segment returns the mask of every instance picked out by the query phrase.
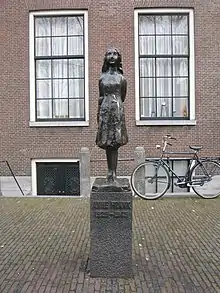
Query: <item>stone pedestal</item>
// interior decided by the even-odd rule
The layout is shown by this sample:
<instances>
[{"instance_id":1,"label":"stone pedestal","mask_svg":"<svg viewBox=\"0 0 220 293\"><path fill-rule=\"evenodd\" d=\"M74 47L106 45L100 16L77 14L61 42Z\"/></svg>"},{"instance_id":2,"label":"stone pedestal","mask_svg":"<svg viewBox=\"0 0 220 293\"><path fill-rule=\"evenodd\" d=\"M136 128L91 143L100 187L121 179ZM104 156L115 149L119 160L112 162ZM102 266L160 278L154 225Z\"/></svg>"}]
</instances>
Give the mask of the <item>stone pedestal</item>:
<instances>
[{"instance_id":1,"label":"stone pedestal","mask_svg":"<svg viewBox=\"0 0 220 293\"><path fill-rule=\"evenodd\" d=\"M90 206L90 273L92 277L104 277L108 278L121 277L132 277L132 194L129 187L129 181L126 179L118 180L119 185L115 186L109 186L104 183L105 179L98 178L95 182L91 193Z\"/></svg>"}]
</instances>

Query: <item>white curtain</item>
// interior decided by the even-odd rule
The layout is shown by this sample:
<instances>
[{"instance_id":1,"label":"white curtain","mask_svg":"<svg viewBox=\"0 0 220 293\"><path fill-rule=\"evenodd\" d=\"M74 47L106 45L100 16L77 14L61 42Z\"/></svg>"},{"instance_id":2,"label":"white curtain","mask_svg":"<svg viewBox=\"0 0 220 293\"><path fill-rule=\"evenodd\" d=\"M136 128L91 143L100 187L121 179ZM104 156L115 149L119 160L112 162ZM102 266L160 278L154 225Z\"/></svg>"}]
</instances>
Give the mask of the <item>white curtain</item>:
<instances>
[{"instance_id":1,"label":"white curtain","mask_svg":"<svg viewBox=\"0 0 220 293\"><path fill-rule=\"evenodd\" d=\"M36 61L37 114L37 118L47 119L48 118L58 118L62 119L69 118L84 118L84 60L80 58L74 58L74 56L83 56L84 52L83 43L83 17L65 17L41 18L35 18L35 41L36 57L40 57ZM58 57L67 56L71 56L71 58L61 59L53 59L54 56ZM52 57L48 59L43 59L43 57Z\"/></svg>"},{"instance_id":2,"label":"white curtain","mask_svg":"<svg viewBox=\"0 0 220 293\"><path fill-rule=\"evenodd\" d=\"M139 16L139 41L140 57L145 54L144 58L140 58L140 86L141 108L141 117L186 117L188 113L188 61L187 57L188 51L187 20L187 16L146 16ZM179 56L175 58L175 55L187 55L180 58Z\"/></svg>"}]
</instances>

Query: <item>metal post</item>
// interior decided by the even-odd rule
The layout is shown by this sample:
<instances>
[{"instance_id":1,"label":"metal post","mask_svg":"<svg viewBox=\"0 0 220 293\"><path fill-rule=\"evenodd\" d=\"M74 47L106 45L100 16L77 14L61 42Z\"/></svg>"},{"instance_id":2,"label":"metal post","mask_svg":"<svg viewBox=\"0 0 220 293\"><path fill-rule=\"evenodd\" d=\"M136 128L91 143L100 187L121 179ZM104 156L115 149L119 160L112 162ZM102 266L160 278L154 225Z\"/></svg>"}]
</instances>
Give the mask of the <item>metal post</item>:
<instances>
[{"instance_id":1,"label":"metal post","mask_svg":"<svg viewBox=\"0 0 220 293\"><path fill-rule=\"evenodd\" d=\"M22 194L23 195L24 195L23 191L16 178L8 162L9 161L5 161L14 179Z\"/></svg>"}]
</instances>

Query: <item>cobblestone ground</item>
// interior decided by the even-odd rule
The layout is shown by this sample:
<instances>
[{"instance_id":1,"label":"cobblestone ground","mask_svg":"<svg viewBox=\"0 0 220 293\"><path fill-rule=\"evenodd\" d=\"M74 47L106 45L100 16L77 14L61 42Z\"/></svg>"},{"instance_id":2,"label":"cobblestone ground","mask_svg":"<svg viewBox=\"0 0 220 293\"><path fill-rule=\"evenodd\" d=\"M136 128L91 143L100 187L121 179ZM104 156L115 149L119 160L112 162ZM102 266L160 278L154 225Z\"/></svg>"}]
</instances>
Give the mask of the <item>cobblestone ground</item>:
<instances>
[{"instance_id":1,"label":"cobblestone ground","mask_svg":"<svg viewBox=\"0 0 220 293\"><path fill-rule=\"evenodd\" d=\"M220 199L212 200L205 200L197 198L166 198L155 201L134 200L133 211L133 269L134 277L130 279L116 279L94 278L90 277L86 268L89 255L89 199L55 198L0 198L0 293L89 293L133 293L220 293Z\"/></svg>"}]
</instances>

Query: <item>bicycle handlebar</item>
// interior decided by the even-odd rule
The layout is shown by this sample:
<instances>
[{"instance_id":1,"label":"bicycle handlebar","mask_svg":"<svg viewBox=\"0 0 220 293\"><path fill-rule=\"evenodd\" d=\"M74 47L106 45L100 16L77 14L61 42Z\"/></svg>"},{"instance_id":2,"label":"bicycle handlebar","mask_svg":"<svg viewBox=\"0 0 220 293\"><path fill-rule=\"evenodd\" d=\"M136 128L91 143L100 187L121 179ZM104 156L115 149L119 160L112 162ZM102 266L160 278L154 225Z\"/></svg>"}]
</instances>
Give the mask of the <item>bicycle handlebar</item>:
<instances>
[{"instance_id":1,"label":"bicycle handlebar","mask_svg":"<svg viewBox=\"0 0 220 293\"><path fill-rule=\"evenodd\" d=\"M172 135L166 134L168 135L163 136L162 142L163 146L163 152L165 152L167 145L172 146L172 143L168 142L168 139L177 140L176 138L171 136ZM160 145L156 145L156 149L160 149L161 146Z\"/></svg>"},{"instance_id":2,"label":"bicycle handlebar","mask_svg":"<svg viewBox=\"0 0 220 293\"><path fill-rule=\"evenodd\" d=\"M172 145L169 141L168 143L168 139L176 140L176 138L171 136L172 135L168 134L164 136L163 137L163 152L165 152L167 145L172 146Z\"/></svg>"},{"instance_id":3,"label":"bicycle handlebar","mask_svg":"<svg viewBox=\"0 0 220 293\"><path fill-rule=\"evenodd\" d=\"M172 135L166 134L168 135L163 136L163 139L164 141L168 139L177 140L176 138L171 136Z\"/></svg>"}]
</instances>

